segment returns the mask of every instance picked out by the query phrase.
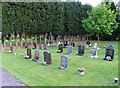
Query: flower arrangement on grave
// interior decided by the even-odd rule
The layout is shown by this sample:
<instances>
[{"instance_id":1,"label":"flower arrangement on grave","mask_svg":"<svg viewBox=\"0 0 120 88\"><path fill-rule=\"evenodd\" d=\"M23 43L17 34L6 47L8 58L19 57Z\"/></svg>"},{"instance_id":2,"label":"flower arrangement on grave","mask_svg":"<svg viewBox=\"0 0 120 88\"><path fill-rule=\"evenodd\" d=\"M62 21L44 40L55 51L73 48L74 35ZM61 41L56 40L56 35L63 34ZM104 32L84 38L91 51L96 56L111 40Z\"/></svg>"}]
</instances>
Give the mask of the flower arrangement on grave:
<instances>
[{"instance_id":1,"label":"flower arrangement on grave","mask_svg":"<svg viewBox=\"0 0 120 88\"><path fill-rule=\"evenodd\" d=\"M107 42L103 47L103 48L107 48Z\"/></svg>"},{"instance_id":2,"label":"flower arrangement on grave","mask_svg":"<svg viewBox=\"0 0 120 88\"><path fill-rule=\"evenodd\" d=\"M24 56L26 54L23 52L21 52L21 56Z\"/></svg>"},{"instance_id":3,"label":"flower arrangement on grave","mask_svg":"<svg viewBox=\"0 0 120 88\"><path fill-rule=\"evenodd\" d=\"M83 75L84 75L85 69L84 67L80 67L82 68L78 68L78 74Z\"/></svg>"},{"instance_id":4,"label":"flower arrangement on grave","mask_svg":"<svg viewBox=\"0 0 120 88\"><path fill-rule=\"evenodd\" d=\"M4 48L0 48L0 51L4 51Z\"/></svg>"},{"instance_id":5,"label":"flower arrangement on grave","mask_svg":"<svg viewBox=\"0 0 120 88\"><path fill-rule=\"evenodd\" d=\"M38 60L38 56L36 55L35 54L34 60Z\"/></svg>"},{"instance_id":6,"label":"flower arrangement on grave","mask_svg":"<svg viewBox=\"0 0 120 88\"><path fill-rule=\"evenodd\" d=\"M16 55L16 53L13 53L13 55Z\"/></svg>"},{"instance_id":7,"label":"flower arrangement on grave","mask_svg":"<svg viewBox=\"0 0 120 88\"><path fill-rule=\"evenodd\" d=\"M25 56L25 59L29 59L30 58L27 54L27 56Z\"/></svg>"}]
</instances>

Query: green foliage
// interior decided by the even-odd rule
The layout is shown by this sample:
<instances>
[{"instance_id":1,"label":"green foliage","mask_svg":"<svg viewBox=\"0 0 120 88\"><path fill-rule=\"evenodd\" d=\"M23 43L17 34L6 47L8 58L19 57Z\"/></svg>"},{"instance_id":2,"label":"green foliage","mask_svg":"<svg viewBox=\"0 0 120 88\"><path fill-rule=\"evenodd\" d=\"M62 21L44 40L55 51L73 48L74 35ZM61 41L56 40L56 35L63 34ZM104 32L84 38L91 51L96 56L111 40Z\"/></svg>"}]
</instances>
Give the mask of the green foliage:
<instances>
[{"instance_id":1,"label":"green foliage","mask_svg":"<svg viewBox=\"0 0 120 88\"><path fill-rule=\"evenodd\" d=\"M82 25L82 19L87 17L86 13L89 8L90 10L91 6L87 5L81 5L81 3L79 2L68 3L66 2L38 2L18 2L20 3L14 2L4 2L2 6L3 6L2 11L3 19L3 34L11 34L14 32L21 34L27 34L31 35L38 34L44 34L48 32L51 32L56 35L65 33L65 34L69 33L73 35L84 32Z\"/></svg>"},{"instance_id":2,"label":"green foliage","mask_svg":"<svg viewBox=\"0 0 120 88\"><path fill-rule=\"evenodd\" d=\"M96 34L94 35L99 36L101 34L106 34L111 35L114 30L118 27L118 23L116 21L116 14L114 10L113 12L110 8L111 3L109 1L109 5L107 5L104 3L103 3L100 5L96 7L93 7L92 9L88 14L89 17L87 19L83 20L83 25L85 29L89 34L89 35L93 35Z\"/></svg>"}]
</instances>

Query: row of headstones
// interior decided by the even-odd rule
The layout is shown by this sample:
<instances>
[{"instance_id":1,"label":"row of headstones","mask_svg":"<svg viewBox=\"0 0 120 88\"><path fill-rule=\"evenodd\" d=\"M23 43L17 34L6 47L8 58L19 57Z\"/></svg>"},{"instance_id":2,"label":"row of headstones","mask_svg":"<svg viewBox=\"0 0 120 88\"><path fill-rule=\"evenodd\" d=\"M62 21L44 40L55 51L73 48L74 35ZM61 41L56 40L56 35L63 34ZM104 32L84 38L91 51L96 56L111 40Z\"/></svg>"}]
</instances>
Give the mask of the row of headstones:
<instances>
[{"instance_id":1,"label":"row of headstones","mask_svg":"<svg viewBox=\"0 0 120 88\"><path fill-rule=\"evenodd\" d=\"M106 47L106 51L104 60L112 61L114 58L114 46L110 44L109 44L107 49ZM90 49L90 58L95 58L99 57L97 55L97 51L98 53L97 49ZM85 52L84 46L78 46L78 54L76 55L83 56L84 54L84 50ZM72 52L73 45L72 47L72 45L68 45L67 48L67 54L73 53ZM58 52L60 52L58 53L63 52L63 45L59 45ZM10 52L13 53L13 49L14 48L10 47Z\"/></svg>"},{"instance_id":2,"label":"row of headstones","mask_svg":"<svg viewBox=\"0 0 120 88\"><path fill-rule=\"evenodd\" d=\"M46 51L42 53L44 54L44 60L43 64L46 65L51 65L52 64L51 53L50 53ZM68 57L66 56L61 56L61 64L59 68L61 69L65 69L63 70L67 69L68 65ZM37 62L40 61L40 54L39 50L35 49L34 53L35 51L34 56L34 57L33 61ZM27 49L27 56L25 56L25 59L30 59L32 57L31 53L31 49Z\"/></svg>"},{"instance_id":3,"label":"row of headstones","mask_svg":"<svg viewBox=\"0 0 120 88\"><path fill-rule=\"evenodd\" d=\"M41 51L43 46L45 51L46 49L47 51L47 44L42 44L42 42L39 43L39 48ZM24 45L23 46L26 48L29 48L27 47L31 44L27 42L26 42L22 44ZM68 46L69 44L69 42L65 41L64 43L64 47ZM32 49L36 49L37 47L37 45L34 41L33 46L35 47ZM71 44L74 48L75 44L73 41Z\"/></svg>"},{"instance_id":4,"label":"row of headstones","mask_svg":"<svg viewBox=\"0 0 120 88\"><path fill-rule=\"evenodd\" d=\"M111 44L110 43L106 49L105 57L104 60L112 61L114 58L114 46ZM97 55L98 51L97 47L96 49L90 49L90 58L97 58L98 56ZM78 46L78 54L76 55L83 56L85 51L85 47L83 46ZM72 47L72 45L68 45L67 48L67 54L71 54L72 52L73 45ZM58 48L58 51L56 52L61 53L63 52L63 46L61 43Z\"/></svg>"}]
</instances>

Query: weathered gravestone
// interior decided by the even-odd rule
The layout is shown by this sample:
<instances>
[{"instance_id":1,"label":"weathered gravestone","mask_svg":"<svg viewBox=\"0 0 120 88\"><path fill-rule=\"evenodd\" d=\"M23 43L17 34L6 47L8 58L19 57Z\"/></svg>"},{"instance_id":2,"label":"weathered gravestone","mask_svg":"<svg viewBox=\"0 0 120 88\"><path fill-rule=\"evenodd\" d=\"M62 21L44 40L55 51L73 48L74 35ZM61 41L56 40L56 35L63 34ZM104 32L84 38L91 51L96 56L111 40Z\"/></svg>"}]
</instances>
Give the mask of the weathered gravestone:
<instances>
[{"instance_id":1,"label":"weathered gravestone","mask_svg":"<svg viewBox=\"0 0 120 88\"><path fill-rule=\"evenodd\" d=\"M47 44L44 44L44 50L47 50Z\"/></svg>"},{"instance_id":2,"label":"weathered gravestone","mask_svg":"<svg viewBox=\"0 0 120 88\"><path fill-rule=\"evenodd\" d=\"M40 42L39 45L39 49L42 50L42 42Z\"/></svg>"},{"instance_id":3,"label":"weathered gravestone","mask_svg":"<svg viewBox=\"0 0 120 88\"><path fill-rule=\"evenodd\" d=\"M0 52L4 51L3 45L1 43L0 46Z\"/></svg>"},{"instance_id":4,"label":"weathered gravestone","mask_svg":"<svg viewBox=\"0 0 120 88\"><path fill-rule=\"evenodd\" d=\"M73 42L70 44L74 47L75 47L75 43Z\"/></svg>"},{"instance_id":5,"label":"weathered gravestone","mask_svg":"<svg viewBox=\"0 0 120 88\"><path fill-rule=\"evenodd\" d=\"M28 48L28 47L30 44L31 43L25 42L23 43L23 47Z\"/></svg>"},{"instance_id":6,"label":"weathered gravestone","mask_svg":"<svg viewBox=\"0 0 120 88\"><path fill-rule=\"evenodd\" d=\"M76 55L83 56L84 54L84 46L78 46L78 54Z\"/></svg>"},{"instance_id":7,"label":"weathered gravestone","mask_svg":"<svg viewBox=\"0 0 120 88\"><path fill-rule=\"evenodd\" d=\"M66 56L61 56L61 64L59 68L60 69L64 70L68 69L68 57Z\"/></svg>"},{"instance_id":8,"label":"weathered gravestone","mask_svg":"<svg viewBox=\"0 0 120 88\"><path fill-rule=\"evenodd\" d=\"M35 49L35 52L33 61L38 62L40 59L40 54L39 50Z\"/></svg>"},{"instance_id":9,"label":"weathered gravestone","mask_svg":"<svg viewBox=\"0 0 120 88\"><path fill-rule=\"evenodd\" d=\"M25 59L30 59L32 57L31 53L31 49L28 48L27 51L27 56L25 56Z\"/></svg>"},{"instance_id":10,"label":"weathered gravestone","mask_svg":"<svg viewBox=\"0 0 120 88\"><path fill-rule=\"evenodd\" d=\"M97 53L97 49L90 49L90 58L98 58Z\"/></svg>"},{"instance_id":11,"label":"weathered gravestone","mask_svg":"<svg viewBox=\"0 0 120 88\"><path fill-rule=\"evenodd\" d=\"M10 51L8 52L13 53L13 48L14 47L10 46Z\"/></svg>"},{"instance_id":12,"label":"weathered gravestone","mask_svg":"<svg viewBox=\"0 0 120 88\"><path fill-rule=\"evenodd\" d=\"M72 52L73 46L72 45L68 45L67 50L67 54L71 54Z\"/></svg>"},{"instance_id":13,"label":"weathered gravestone","mask_svg":"<svg viewBox=\"0 0 120 88\"><path fill-rule=\"evenodd\" d=\"M63 45L61 43L59 46L58 44L58 49L57 53L62 53L63 51Z\"/></svg>"},{"instance_id":14,"label":"weathered gravestone","mask_svg":"<svg viewBox=\"0 0 120 88\"><path fill-rule=\"evenodd\" d=\"M44 53L43 51L44 56L44 60L43 64L46 65L51 65L52 64L51 53L48 53L46 50Z\"/></svg>"},{"instance_id":15,"label":"weathered gravestone","mask_svg":"<svg viewBox=\"0 0 120 88\"><path fill-rule=\"evenodd\" d=\"M111 44L110 43L106 49L105 57L104 60L112 61L114 58L114 46Z\"/></svg>"},{"instance_id":16,"label":"weathered gravestone","mask_svg":"<svg viewBox=\"0 0 120 88\"><path fill-rule=\"evenodd\" d=\"M66 41L64 43L64 48L68 48L67 47L69 43L70 42Z\"/></svg>"},{"instance_id":17,"label":"weathered gravestone","mask_svg":"<svg viewBox=\"0 0 120 88\"><path fill-rule=\"evenodd\" d=\"M36 49L37 48L37 44L34 42L33 44L34 48L32 49Z\"/></svg>"}]
</instances>

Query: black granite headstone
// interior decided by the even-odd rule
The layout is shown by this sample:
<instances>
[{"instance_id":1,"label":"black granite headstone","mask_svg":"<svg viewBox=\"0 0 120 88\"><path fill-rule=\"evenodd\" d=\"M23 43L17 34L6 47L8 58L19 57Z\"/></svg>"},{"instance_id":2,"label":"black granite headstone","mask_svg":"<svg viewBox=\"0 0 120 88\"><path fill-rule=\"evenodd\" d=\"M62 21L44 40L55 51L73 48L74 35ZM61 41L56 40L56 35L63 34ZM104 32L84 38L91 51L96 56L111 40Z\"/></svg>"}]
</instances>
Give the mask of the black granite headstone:
<instances>
[{"instance_id":1,"label":"black granite headstone","mask_svg":"<svg viewBox=\"0 0 120 88\"><path fill-rule=\"evenodd\" d=\"M37 44L35 42L33 44L35 50L37 48Z\"/></svg>"},{"instance_id":2,"label":"black granite headstone","mask_svg":"<svg viewBox=\"0 0 120 88\"><path fill-rule=\"evenodd\" d=\"M84 46L78 46L78 54L76 55L83 56L84 54Z\"/></svg>"},{"instance_id":3,"label":"black granite headstone","mask_svg":"<svg viewBox=\"0 0 120 88\"><path fill-rule=\"evenodd\" d=\"M75 43L73 42L70 44L74 47L75 47Z\"/></svg>"},{"instance_id":4,"label":"black granite headstone","mask_svg":"<svg viewBox=\"0 0 120 88\"><path fill-rule=\"evenodd\" d=\"M28 55L30 59L32 57L31 53L31 49L27 49L27 57Z\"/></svg>"},{"instance_id":5,"label":"black granite headstone","mask_svg":"<svg viewBox=\"0 0 120 88\"><path fill-rule=\"evenodd\" d=\"M47 65L51 65L52 64L51 53L48 53L46 50L44 53L44 63L45 61Z\"/></svg>"},{"instance_id":6,"label":"black granite headstone","mask_svg":"<svg viewBox=\"0 0 120 88\"><path fill-rule=\"evenodd\" d=\"M13 47L11 45L10 50L12 54L13 52Z\"/></svg>"},{"instance_id":7,"label":"black granite headstone","mask_svg":"<svg viewBox=\"0 0 120 88\"><path fill-rule=\"evenodd\" d=\"M63 45L61 43L58 47L58 52L56 53L60 53L63 52Z\"/></svg>"},{"instance_id":8,"label":"black granite headstone","mask_svg":"<svg viewBox=\"0 0 120 88\"><path fill-rule=\"evenodd\" d=\"M106 48L106 51L104 60L112 61L114 58L114 47L111 43L110 45L109 43L108 48Z\"/></svg>"}]
</instances>

